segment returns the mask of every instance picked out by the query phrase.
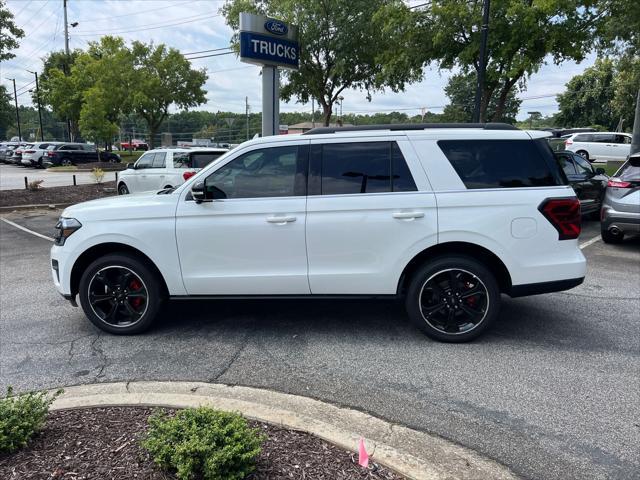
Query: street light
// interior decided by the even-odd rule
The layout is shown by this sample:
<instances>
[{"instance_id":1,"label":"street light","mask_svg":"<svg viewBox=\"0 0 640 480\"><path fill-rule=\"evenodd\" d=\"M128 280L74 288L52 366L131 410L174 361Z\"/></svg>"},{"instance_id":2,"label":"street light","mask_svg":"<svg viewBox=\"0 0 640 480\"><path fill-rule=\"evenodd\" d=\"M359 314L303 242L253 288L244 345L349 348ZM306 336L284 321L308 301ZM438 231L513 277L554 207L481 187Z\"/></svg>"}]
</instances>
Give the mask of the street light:
<instances>
[{"instance_id":1,"label":"street light","mask_svg":"<svg viewBox=\"0 0 640 480\"><path fill-rule=\"evenodd\" d=\"M43 129L41 110L41 105L39 95L39 89L38 76L37 72L26 70L30 73L32 73L35 75L36 91L38 110L40 129L40 140L44 142Z\"/></svg>"},{"instance_id":2,"label":"street light","mask_svg":"<svg viewBox=\"0 0 640 480\"><path fill-rule=\"evenodd\" d=\"M22 141L22 139L20 121L18 103L15 78L11 78L5 77L8 81L9 80L13 82L14 96L15 105L16 113L17 125L19 141Z\"/></svg>"}]
</instances>

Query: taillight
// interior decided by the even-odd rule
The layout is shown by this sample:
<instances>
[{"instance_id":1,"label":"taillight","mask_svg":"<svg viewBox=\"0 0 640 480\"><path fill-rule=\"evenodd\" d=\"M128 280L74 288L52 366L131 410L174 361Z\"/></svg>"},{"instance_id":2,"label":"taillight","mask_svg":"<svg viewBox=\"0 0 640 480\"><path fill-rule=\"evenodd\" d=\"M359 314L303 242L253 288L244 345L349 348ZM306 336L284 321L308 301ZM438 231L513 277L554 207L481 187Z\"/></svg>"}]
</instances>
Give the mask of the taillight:
<instances>
[{"instance_id":1,"label":"taillight","mask_svg":"<svg viewBox=\"0 0 640 480\"><path fill-rule=\"evenodd\" d=\"M556 229L559 234L559 240L574 239L578 237L581 231L581 212L579 200L575 197L565 198L547 199L539 206L539 210Z\"/></svg>"},{"instance_id":2,"label":"taillight","mask_svg":"<svg viewBox=\"0 0 640 480\"><path fill-rule=\"evenodd\" d=\"M185 181L192 177L196 174L196 172L190 171L186 171L183 173L183 177Z\"/></svg>"},{"instance_id":3,"label":"taillight","mask_svg":"<svg viewBox=\"0 0 640 480\"><path fill-rule=\"evenodd\" d=\"M30 154L35 153L35 150L28 150L23 152L24 153L28 153Z\"/></svg>"},{"instance_id":4,"label":"taillight","mask_svg":"<svg viewBox=\"0 0 640 480\"><path fill-rule=\"evenodd\" d=\"M574 142L570 139L567 139L565 143L565 145L572 145L573 143Z\"/></svg>"},{"instance_id":5,"label":"taillight","mask_svg":"<svg viewBox=\"0 0 640 480\"><path fill-rule=\"evenodd\" d=\"M55 156L55 152L51 151L49 151L48 153L47 151L47 156L49 157L53 157Z\"/></svg>"},{"instance_id":6,"label":"taillight","mask_svg":"<svg viewBox=\"0 0 640 480\"><path fill-rule=\"evenodd\" d=\"M625 188L631 188L632 184L629 182L618 180L613 179L609 179L607 185L608 187Z\"/></svg>"}]
</instances>

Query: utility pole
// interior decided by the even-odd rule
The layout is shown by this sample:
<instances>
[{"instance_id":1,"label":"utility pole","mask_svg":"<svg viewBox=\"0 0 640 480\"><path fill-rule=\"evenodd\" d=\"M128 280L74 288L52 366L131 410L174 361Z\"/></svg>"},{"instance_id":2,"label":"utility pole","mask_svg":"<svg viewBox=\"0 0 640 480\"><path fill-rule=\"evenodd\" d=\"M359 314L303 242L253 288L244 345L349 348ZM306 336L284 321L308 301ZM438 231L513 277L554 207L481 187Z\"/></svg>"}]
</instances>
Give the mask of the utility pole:
<instances>
[{"instance_id":1,"label":"utility pole","mask_svg":"<svg viewBox=\"0 0 640 480\"><path fill-rule=\"evenodd\" d=\"M14 95L16 114L17 126L19 141L22 141L21 128L20 123L19 110L17 97L16 84L15 79L6 78L8 79L6 80L11 80L13 83Z\"/></svg>"},{"instance_id":2,"label":"utility pole","mask_svg":"<svg viewBox=\"0 0 640 480\"><path fill-rule=\"evenodd\" d=\"M44 141L43 131L43 127L41 111L41 105L39 95L39 89L38 76L37 72L30 71L26 70L30 73L32 73L35 75L36 91L37 102L39 119L40 131L40 141Z\"/></svg>"},{"instance_id":3,"label":"utility pole","mask_svg":"<svg viewBox=\"0 0 640 480\"><path fill-rule=\"evenodd\" d=\"M67 9L67 0L63 0L64 20L65 45L65 53L68 58L69 54L69 35L68 30Z\"/></svg>"},{"instance_id":4,"label":"utility pole","mask_svg":"<svg viewBox=\"0 0 640 480\"><path fill-rule=\"evenodd\" d=\"M634 123L633 126L632 141L630 149L630 153L632 154L640 151L640 88L638 91L636 103Z\"/></svg>"},{"instance_id":5,"label":"utility pole","mask_svg":"<svg viewBox=\"0 0 640 480\"><path fill-rule=\"evenodd\" d=\"M249 140L249 111L248 96L246 96L245 99L245 105L246 125L246 140Z\"/></svg>"},{"instance_id":6,"label":"utility pole","mask_svg":"<svg viewBox=\"0 0 640 480\"><path fill-rule=\"evenodd\" d=\"M314 98L311 99L312 107L312 113L311 117L312 127L315 127L315 102Z\"/></svg>"},{"instance_id":7,"label":"utility pole","mask_svg":"<svg viewBox=\"0 0 640 480\"><path fill-rule=\"evenodd\" d=\"M481 40L479 54L479 70L477 73L477 85L475 97L474 107L473 122L480 122L480 114L482 94L484 90L486 65L486 52L488 36L489 20L490 0L483 0L483 16L481 30Z\"/></svg>"}]
</instances>

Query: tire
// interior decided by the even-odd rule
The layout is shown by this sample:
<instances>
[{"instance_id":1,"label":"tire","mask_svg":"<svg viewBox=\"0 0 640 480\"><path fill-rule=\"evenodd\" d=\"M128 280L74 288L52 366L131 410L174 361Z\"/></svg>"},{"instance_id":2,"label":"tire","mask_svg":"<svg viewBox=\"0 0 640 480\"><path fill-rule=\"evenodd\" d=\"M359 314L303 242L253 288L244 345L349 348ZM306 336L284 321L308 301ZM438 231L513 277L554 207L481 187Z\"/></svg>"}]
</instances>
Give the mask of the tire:
<instances>
[{"instance_id":1,"label":"tire","mask_svg":"<svg viewBox=\"0 0 640 480\"><path fill-rule=\"evenodd\" d=\"M125 253L107 254L92 262L81 276L79 287L79 300L87 318L99 329L116 335L126 335L142 333L152 325L160 310L164 299L163 289L159 278L145 263L135 256Z\"/></svg>"},{"instance_id":2,"label":"tire","mask_svg":"<svg viewBox=\"0 0 640 480\"><path fill-rule=\"evenodd\" d=\"M588 152L584 150L580 150L576 152L576 153L584 158L589 161L590 161Z\"/></svg>"},{"instance_id":3,"label":"tire","mask_svg":"<svg viewBox=\"0 0 640 480\"><path fill-rule=\"evenodd\" d=\"M604 242L610 244L618 244L622 242L624 238L624 232L618 233L620 234L615 234L610 231L605 229L601 229L601 237Z\"/></svg>"},{"instance_id":4,"label":"tire","mask_svg":"<svg viewBox=\"0 0 640 480\"><path fill-rule=\"evenodd\" d=\"M476 338L488 329L500 312L500 291L495 277L485 265L469 257L458 255L438 257L422 266L412 275L406 295L405 304L409 318L422 332L433 339L444 342L457 343L466 342ZM430 313L422 313L428 308L432 309Z\"/></svg>"},{"instance_id":5,"label":"tire","mask_svg":"<svg viewBox=\"0 0 640 480\"><path fill-rule=\"evenodd\" d=\"M67 158L63 158L60 163L61 166L70 166L74 165L71 159Z\"/></svg>"},{"instance_id":6,"label":"tire","mask_svg":"<svg viewBox=\"0 0 640 480\"><path fill-rule=\"evenodd\" d=\"M118 187L118 195L126 195L130 193L126 184L124 183L120 183Z\"/></svg>"}]
</instances>

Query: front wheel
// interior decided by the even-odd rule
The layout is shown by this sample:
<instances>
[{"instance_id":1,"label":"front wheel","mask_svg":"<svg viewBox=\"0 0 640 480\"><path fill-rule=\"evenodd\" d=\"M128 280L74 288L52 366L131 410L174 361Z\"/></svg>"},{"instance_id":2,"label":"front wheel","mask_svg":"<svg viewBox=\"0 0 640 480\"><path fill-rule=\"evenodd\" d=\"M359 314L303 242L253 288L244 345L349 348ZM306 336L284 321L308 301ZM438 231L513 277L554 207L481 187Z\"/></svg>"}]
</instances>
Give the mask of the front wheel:
<instances>
[{"instance_id":1,"label":"front wheel","mask_svg":"<svg viewBox=\"0 0 640 480\"><path fill-rule=\"evenodd\" d=\"M100 329L114 334L136 334L147 330L152 324L160 310L163 299L163 291L160 281L147 265L134 256L122 253L123 254L110 254L96 260L86 269L81 278L79 288L80 303L88 319Z\"/></svg>"},{"instance_id":2,"label":"front wheel","mask_svg":"<svg viewBox=\"0 0 640 480\"><path fill-rule=\"evenodd\" d=\"M63 158L61 161L61 165L64 166L72 166L73 164L72 160L68 158Z\"/></svg>"},{"instance_id":3,"label":"front wheel","mask_svg":"<svg viewBox=\"0 0 640 480\"><path fill-rule=\"evenodd\" d=\"M620 230L613 231L604 229L601 229L601 237L604 242L609 244L613 244L622 243L624 236L624 232Z\"/></svg>"},{"instance_id":4,"label":"front wheel","mask_svg":"<svg viewBox=\"0 0 640 480\"><path fill-rule=\"evenodd\" d=\"M121 183L118 187L118 194L120 195L124 195L129 194L129 191L127 185L123 183Z\"/></svg>"},{"instance_id":5,"label":"front wheel","mask_svg":"<svg viewBox=\"0 0 640 480\"><path fill-rule=\"evenodd\" d=\"M497 317L500 307L500 292L496 279L489 269L482 264L469 257L452 255L440 257L418 269L411 278L405 302L407 312L412 322L428 336L439 341L459 343L472 340L482 334Z\"/></svg>"}]
</instances>

